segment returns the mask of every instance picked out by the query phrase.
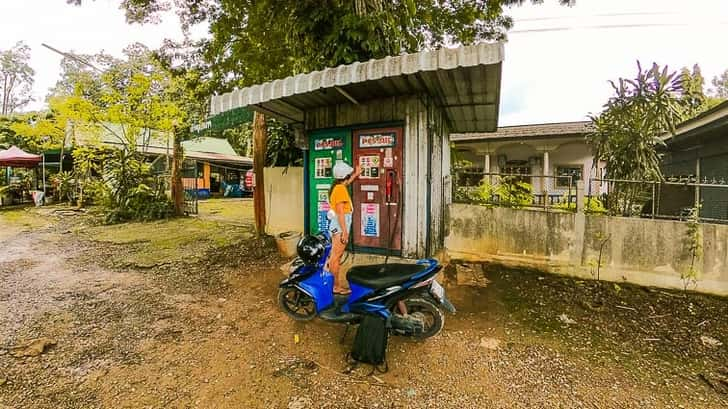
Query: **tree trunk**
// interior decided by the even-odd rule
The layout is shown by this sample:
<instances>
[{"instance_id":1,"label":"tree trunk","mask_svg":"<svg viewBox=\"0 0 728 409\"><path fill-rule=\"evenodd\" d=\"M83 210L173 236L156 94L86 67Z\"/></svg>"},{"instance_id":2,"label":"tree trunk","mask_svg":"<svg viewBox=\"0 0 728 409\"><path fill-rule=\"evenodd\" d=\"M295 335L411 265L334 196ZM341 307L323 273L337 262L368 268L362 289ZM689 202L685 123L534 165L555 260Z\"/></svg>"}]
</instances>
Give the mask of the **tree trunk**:
<instances>
[{"instance_id":1,"label":"tree trunk","mask_svg":"<svg viewBox=\"0 0 728 409\"><path fill-rule=\"evenodd\" d=\"M171 174L171 191L174 208L174 216L182 216L184 213L184 192L181 174L181 169L183 157L183 152L181 144L183 130L175 126L173 133L174 142L173 145L173 156Z\"/></svg>"},{"instance_id":2,"label":"tree trunk","mask_svg":"<svg viewBox=\"0 0 728 409\"><path fill-rule=\"evenodd\" d=\"M254 206L256 230L258 236L264 236L266 228L264 169L265 165L267 138L265 116L259 112L255 112L253 122L253 162L255 175Z\"/></svg>"}]
</instances>

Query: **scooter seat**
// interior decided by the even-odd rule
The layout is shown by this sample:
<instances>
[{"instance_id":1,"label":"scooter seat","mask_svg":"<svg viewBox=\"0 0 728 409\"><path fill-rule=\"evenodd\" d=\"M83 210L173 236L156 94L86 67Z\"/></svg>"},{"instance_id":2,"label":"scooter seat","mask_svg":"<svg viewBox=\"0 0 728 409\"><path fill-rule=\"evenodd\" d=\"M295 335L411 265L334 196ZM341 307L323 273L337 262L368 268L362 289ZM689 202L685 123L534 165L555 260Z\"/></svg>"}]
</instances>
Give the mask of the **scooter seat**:
<instances>
[{"instance_id":1,"label":"scooter seat","mask_svg":"<svg viewBox=\"0 0 728 409\"><path fill-rule=\"evenodd\" d=\"M426 265L393 263L394 264L384 264L355 266L349 269L347 276L348 281L359 285L374 289L379 289L401 284L406 282L414 276L428 268Z\"/></svg>"}]
</instances>

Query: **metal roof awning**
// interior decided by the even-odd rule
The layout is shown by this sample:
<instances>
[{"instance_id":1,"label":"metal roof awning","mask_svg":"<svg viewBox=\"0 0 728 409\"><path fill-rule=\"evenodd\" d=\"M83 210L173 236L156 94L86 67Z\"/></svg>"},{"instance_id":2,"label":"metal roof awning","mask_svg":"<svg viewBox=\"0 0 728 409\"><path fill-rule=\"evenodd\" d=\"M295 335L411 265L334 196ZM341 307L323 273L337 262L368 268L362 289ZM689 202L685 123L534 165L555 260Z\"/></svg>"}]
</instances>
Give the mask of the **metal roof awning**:
<instances>
[{"instance_id":1,"label":"metal roof awning","mask_svg":"<svg viewBox=\"0 0 728 409\"><path fill-rule=\"evenodd\" d=\"M355 104L376 98L423 94L430 94L439 106L444 109L454 132L487 132L496 130L499 109L502 61L504 57L504 44L499 42L440 49L355 63L289 77L237 90L213 97L211 101L211 114L215 115L231 110L244 107L269 115L288 123L303 123L306 110L340 104Z\"/></svg>"}]
</instances>

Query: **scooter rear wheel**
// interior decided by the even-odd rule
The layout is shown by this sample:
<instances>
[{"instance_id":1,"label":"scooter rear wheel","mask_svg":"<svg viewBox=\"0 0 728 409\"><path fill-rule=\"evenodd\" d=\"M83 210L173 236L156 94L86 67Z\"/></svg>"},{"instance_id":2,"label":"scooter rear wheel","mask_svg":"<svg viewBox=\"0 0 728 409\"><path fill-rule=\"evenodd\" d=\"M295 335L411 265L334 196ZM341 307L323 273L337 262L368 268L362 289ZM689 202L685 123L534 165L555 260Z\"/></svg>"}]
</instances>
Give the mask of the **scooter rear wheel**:
<instances>
[{"instance_id":1,"label":"scooter rear wheel","mask_svg":"<svg viewBox=\"0 0 728 409\"><path fill-rule=\"evenodd\" d=\"M316 308L315 301L308 295L294 287L281 288L278 293L278 304L285 313L293 319L297 321L309 321L316 317Z\"/></svg>"},{"instance_id":2,"label":"scooter rear wheel","mask_svg":"<svg viewBox=\"0 0 728 409\"><path fill-rule=\"evenodd\" d=\"M439 334L444 325L445 318L443 312L434 304L426 299L418 298L412 298L404 300L408 315L414 315L423 320L424 324L424 331L421 333L413 336L414 339L423 340Z\"/></svg>"}]
</instances>

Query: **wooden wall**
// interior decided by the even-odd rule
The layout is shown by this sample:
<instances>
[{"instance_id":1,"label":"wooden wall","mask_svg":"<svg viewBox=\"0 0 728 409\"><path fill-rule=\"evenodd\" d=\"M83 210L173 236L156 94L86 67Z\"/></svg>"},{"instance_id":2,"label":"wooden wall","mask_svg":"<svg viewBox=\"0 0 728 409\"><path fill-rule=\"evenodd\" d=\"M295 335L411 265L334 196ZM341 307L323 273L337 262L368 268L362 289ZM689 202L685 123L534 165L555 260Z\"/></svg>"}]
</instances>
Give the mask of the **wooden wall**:
<instances>
[{"instance_id":1,"label":"wooden wall","mask_svg":"<svg viewBox=\"0 0 728 409\"><path fill-rule=\"evenodd\" d=\"M427 96L409 96L379 99L356 104L347 104L325 107L306 112L306 131L339 127L374 127L385 124L399 122L404 127L404 197L401 216L403 236L402 241L403 256L420 258L432 255L443 247L445 228L445 210L450 201L450 172L449 133L445 123L443 111L434 105L433 101Z\"/></svg>"}]
</instances>

